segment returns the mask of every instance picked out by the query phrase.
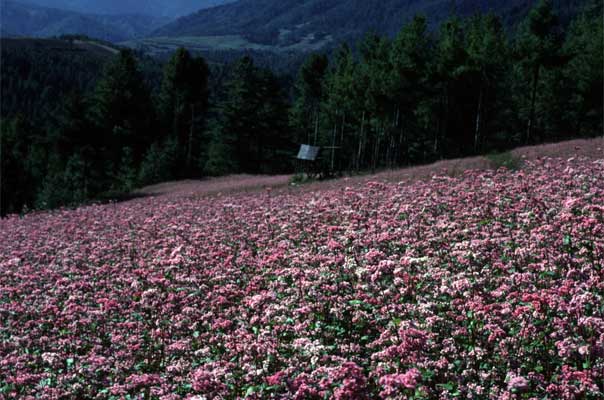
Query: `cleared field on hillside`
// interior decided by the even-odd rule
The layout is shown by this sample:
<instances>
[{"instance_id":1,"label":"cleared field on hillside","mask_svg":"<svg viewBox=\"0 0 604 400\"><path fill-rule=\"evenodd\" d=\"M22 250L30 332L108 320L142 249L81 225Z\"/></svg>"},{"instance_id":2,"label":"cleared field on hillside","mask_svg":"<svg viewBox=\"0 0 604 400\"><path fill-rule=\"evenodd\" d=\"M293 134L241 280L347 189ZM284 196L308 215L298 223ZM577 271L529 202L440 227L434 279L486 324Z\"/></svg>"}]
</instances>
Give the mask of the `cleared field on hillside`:
<instances>
[{"instance_id":1,"label":"cleared field on hillside","mask_svg":"<svg viewBox=\"0 0 604 400\"><path fill-rule=\"evenodd\" d=\"M277 52L306 51L318 51L331 43L332 38L328 36L319 40L315 40L313 35L302 38L299 42L282 46L274 46L256 43L250 41L240 35L223 35L221 36L194 36L172 37L153 37L129 41L122 43L122 45L133 48L140 48L152 54L161 54L175 51L178 47L185 47L191 51L202 51L249 50Z\"/></svg>"},{"instance_id":2,"label":"cleared field on hillside","mask_svg":"<svg viewBox=\"0 0 604 400\"><path fill-rule=\"evenodd\" d=\"M182 183L183 191L169 185L146 189L151 196L122 203L14 217L0 221L0 395L10 398L206 398L388 399L489 398L599 399L603 397L604 337L604 158L596 152L602 141L589 141L586 148L574 143L519 151L527 156L521 171L479 169L449 173L440 165L415 169L294 188L283 187L284 177L264 180L254 187L243 177L227 191L220 180L214 182L217 191L200 192ZM548 152L564 158L537 157Z\"/></svg>"}]
</instances>

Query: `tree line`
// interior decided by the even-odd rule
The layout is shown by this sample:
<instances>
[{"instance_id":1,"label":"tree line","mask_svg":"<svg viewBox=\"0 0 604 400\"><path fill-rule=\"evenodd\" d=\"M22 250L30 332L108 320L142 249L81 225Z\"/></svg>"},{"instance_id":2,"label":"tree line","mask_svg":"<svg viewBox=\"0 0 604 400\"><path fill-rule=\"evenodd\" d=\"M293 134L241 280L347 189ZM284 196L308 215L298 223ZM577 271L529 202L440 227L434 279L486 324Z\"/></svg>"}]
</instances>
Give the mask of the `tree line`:
<instances>
[{"instance_id":1,"label":"tree line","mask_svg":"<svg viewBox=\"0 0 604 400\"><path fill-rule=\"evenodd\" d=\"M343 44L331 59L324 55L313 55L303 64L296 86L291 116L298 142L338 148L334 155L338 168L344 170L363 170L430 162L438 159L505 150L520 145L602 134L603 43L602 4L593 3L564 30L549 1L540 1L513 32L506 31L499 18L493 15L477 15L464 20L453 17L444 22L436 33L429 32L426 18L418 16L404 26L394 39L369 33L355 50ZM332 154L327 154L325 169L333 164Z\"/></svg>"},{"instance_id":2,"label":"tree line","mask_svg":"<svg viewBox=\"0 0 604 400\"><path fill-rule=\"evenodd\" d=\"M429 30L426 18L418 16L404 26L393 39L369 33L355 48L345 44L329 55L312 53L303 64L293 87L268 69L257 66L249 56L221 69L181 48L161 67L129 50L122 50L104 68L84 57L65 63L51 56L22 58L21 53L3 53L2 104L0 138L0 210L1 214L79 204L90 199L113 198L134 188L167 180L234 173L278 173L295 171L294 155L300 143L325 147L319 166L327 174L409 165L440 159L503 150L517 145L594 135L602 132L603 48L602 5L595 2L563 28L548 1L540 1L516 29L508 32L495 15L479 15L463 20L452 16L435 32Z\"/></svg>"},{"instance_id":3,"label":"tree line","mask_svg":"<svg viewBox=\"0 0 604 400\"><path fill-rule=\"evenodd\" d=\"M163 67L159 80L156 67L130 50L123 50L101 69L98 59L78 54L67 63L64 58L35 51L25 56L23 51L3 54L3 90L0 138L0 180L2 214L80 204L92 199L113 199L121 197L138 187L169 180L222 174L238 170L259 173L270 173L288 170L287 163L282 160L291 143L276 140L287 133L287 97L279 79L268 70L257 67L249 57L243 59L227 71L222 68L214 69L213 79L221 83L210 82L211 69L203 58L194 56L185 49L178 49ZM78 71L73 81L68 77L71 70ZM233 131L245 128L245 135Z\"/></svg>"}]
</instances>

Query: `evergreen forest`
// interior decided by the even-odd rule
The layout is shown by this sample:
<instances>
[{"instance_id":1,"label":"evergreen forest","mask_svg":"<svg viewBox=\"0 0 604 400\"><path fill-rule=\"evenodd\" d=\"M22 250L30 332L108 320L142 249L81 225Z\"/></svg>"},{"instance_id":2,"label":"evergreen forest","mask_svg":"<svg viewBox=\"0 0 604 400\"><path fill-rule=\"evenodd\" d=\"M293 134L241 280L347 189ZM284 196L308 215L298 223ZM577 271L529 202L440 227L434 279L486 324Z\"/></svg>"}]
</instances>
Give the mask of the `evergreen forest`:
<instances>
[{"instance_id":1,"label":"evergreen forest","mask_svg":"<svg viewBox=\"0 0 604 400\"><path fill-rule=\"evenodd\" d=\"M266 174L293 173L300 168L294 158L301 143L325 147L317 167L324 177L426 163L441 159L505 151L516 146L603 135L604 39L601 1L591 2L569 22L561 22L550 1L541 0L517 26L509 27L493 14L477 14L468 18L451 17L433 30L425 16L417 15L393 37L369 33L354 47L346 43L324 54L309 54L294 76L279 75L246 55L229 65L214 63L181 47L165 63L125 48L113 53L70 47L74 36L16 46L17 39L3 39L1 63L0 156L0 211L1 215L121 198L139 187L165 181L240 173Z\"/></svg>"}]
</instances>

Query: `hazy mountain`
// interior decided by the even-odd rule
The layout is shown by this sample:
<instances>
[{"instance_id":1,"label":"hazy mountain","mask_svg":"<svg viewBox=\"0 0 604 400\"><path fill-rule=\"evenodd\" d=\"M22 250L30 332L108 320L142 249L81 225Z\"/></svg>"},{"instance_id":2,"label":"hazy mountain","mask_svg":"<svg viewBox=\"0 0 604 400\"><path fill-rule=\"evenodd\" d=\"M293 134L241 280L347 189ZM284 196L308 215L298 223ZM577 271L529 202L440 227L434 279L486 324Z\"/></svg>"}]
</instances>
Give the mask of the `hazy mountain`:
<instances>
[{"instance_id":1,"label":"hazy mountain","mask_svg":"<svg viewBox=\"0 0 604 400\"><path fill-rule=\"evenodd\" d=\"M80 34L109 41L116 42L142 37L167 22L169 19L140 15L105 15L85 14L57 9L24 4L9 0L0 0L0 32L2 36L50 37L68 34Z\"/></svg>"},{"instance_id":2,"label":"hazy mountain","mask_svg":"<svg viewBox=\"0 0 604 400\"><path fill-rule=\"evenodd\" d=\"M399 31L403 23L419 13L427 16L431 25L435 26L453 13L463 16L471 15L477 12L492 12L502 16L506 24L511 24L524 16L537 0L340 0L241 0L234 3L201 11L179 19L157 30L153 35L159 37L177 37L238 36L252 43L284 47L304 43L337 43L343 40L354 40L371 30L384 34L392 35ZM556 7L564 13L572 12L582 1L578 0L554 1Z\"/></svg>"},{"instance_id":3,"label":"hazy mountain","mask_svg":"<svg viewBox=\"0 0 604 400\"><path fill-rule=\"evenodd\" d=\"M30 3L47 7L76 11L81 13L104 14L140 14L174 18L180 16L189 14L198 10L234 1L235 0L16 0L22 3Z\"/></svg>"}]
</instances>

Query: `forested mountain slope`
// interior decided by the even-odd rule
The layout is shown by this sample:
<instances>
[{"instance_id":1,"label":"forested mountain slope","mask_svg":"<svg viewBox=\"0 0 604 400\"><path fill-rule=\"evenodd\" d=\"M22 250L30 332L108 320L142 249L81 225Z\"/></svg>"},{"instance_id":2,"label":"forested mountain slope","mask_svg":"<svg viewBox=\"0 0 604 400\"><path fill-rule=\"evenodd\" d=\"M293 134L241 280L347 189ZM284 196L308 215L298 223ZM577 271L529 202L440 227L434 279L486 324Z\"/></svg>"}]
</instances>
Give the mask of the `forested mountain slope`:
<instances>
[{"instance_id":1,"label":"forested mountain slope","mask_svg":"<svg viewBox=\"0 0 604 400\"><path fill-rule=\"evenodd\" d=\"M110 14L145 14L172 18L189 14L201 9L232 2L234 0L17 0L18 2L26 4L35 4L41 6L75 11L83 13Z\"/></svg>"},{"instance_id":2,"label":"forested mountain slope","mask_svg":"<svg viewBox=\"0 0 604 400\"><path fill-rule=\"evenodd\" d=\"M241 0L234 3L201 11L179 19L157 30L152 36L169 37L212 36L239 35L254 43L269 45L288 46L299 43L354 41L368 31L373 31L391 36L400 30L402 24L417 14L423 14L428 17L430 25L434 27L452 14L467 16L480 12L492 12L501 16L507 25L513 25L527 13L536 1L516 0L465 0L454 2L447 0L259 0ZM580 0L556 0L554 6L562 17L572 15L585 2Z\"/></svg>"},{"instance_id":3,"label":"forested mountain slope","mask_svg":"<svg viewBox=\"0 0 604 400\"><path fill-rule=\"evenodd\" d=\"M19 114L35 119L38 115L47 115L48 107L71 92L85 92L92 89L105 63L112 59L117 51L102 44L96 44L92 42L77 42L54 39L6 39L0 41L2 49L0 60L0 65L2 69L2 93L0 107L0 117L13 116Z\"/></svg>"},{"instance_id":4,"label":"forested mountain slope","mask_svg":"<svg viewBox=\"0 0 604 400\"><path fill-rule=\"evenodd\" d=\"M77 12L20 3L10 0L1 0L0 5L0 22L2 36L52 37L68 34L79 34L113 42L117 42L144 36L168 21L170 19L143 15L110 15L82 14Z\"/></svg>"}]
</instances>

